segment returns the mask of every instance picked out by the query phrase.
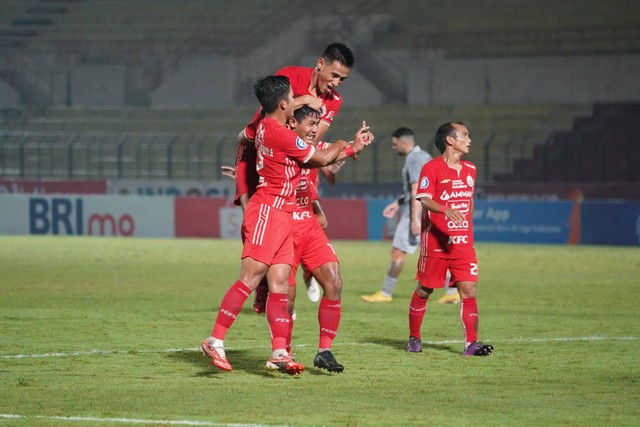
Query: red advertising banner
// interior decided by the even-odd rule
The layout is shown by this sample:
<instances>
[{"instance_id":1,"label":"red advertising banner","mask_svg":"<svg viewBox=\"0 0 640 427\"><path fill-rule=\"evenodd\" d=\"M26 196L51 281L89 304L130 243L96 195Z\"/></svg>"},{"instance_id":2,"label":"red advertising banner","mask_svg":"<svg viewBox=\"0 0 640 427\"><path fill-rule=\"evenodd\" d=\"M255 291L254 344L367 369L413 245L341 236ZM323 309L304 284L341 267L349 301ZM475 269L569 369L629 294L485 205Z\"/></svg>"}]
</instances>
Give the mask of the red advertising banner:
<instances>
[{"instance_id":1,"label":"red advertising banner","mask_svg":"<svg viewBox=\"0 0 640 427\"><path fill-rule=\"evenodd\" d=\"M0 180L0 194L107 194L107 184L105 180L85 180L81 181L61 180Z\"/></svg>"},{"instance_id":2,"label":"red advertising banner","mask_svg":"<svg viewBox=\"0 0 640 427\"><path fill-rule=\"evenodd\" d=\"M368 204L366 200L335 199L323 198L321 204L328 220L328 226L325 232L330 239L353 240L368 240L368 214L367 210Z\"/></svg>"},{"instance_id":3,"label":"red advertising banner","mask_svg":"<svg viewBox=\"0 0 640 427\"><path fill-rule=\"evenodd\" d=\"M209 237L218 238L227 236L229 230L223 231L222 227L238 229L241 222L241 215L229 215L228 200L223 198L176 197L175 202L175 237ZM329 225L327 229L327 234L330 239L361 240L368 240L367 200L323 199L321 203L328 219Z\"/></svg>"},{"instance_id":4,"label":"red advertising banner","mask_svg":"<svg viewBox=\"0 0 640 427\"><path fill-rule=\"evenodd\" d=\"M213 237L217 238L221 237L220 226L220 209L227 206L227 199L221 198L177 197L174 200L175 218L175 237Z\"/></svg>"}]
</instances>

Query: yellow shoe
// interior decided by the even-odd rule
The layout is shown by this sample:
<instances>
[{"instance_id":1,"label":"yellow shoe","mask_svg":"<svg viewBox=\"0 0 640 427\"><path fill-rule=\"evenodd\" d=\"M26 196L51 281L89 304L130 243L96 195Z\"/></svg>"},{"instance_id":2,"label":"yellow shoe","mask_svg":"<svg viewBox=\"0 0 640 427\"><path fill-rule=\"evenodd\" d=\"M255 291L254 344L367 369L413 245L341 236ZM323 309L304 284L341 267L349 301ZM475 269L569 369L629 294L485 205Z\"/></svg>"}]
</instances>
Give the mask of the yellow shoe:
<instances>
[{"instance_id":1,"label":"yellow shoe","mask_svg":"<svg viewBox=\"0 0 640 427\"><path fill-rule=\"evenodd\" d=\"M446 294L441 297L438 301L439 304L456 304L460 303L460 296L458 292L454 293L456 294Z\"/></svg>"},{"instance_id":2,"label":"yellow shoe","mask_svg":"<svg viewBox=\"0 0 640 427\"><path fill-rule=\"evenodd\" d=\"M382 293L382 291L377 291L376 293L368 295L362 295L362 299L365 301L370 302L392 302L392 296L388 296Z\"/></svg>"}]
</instances>

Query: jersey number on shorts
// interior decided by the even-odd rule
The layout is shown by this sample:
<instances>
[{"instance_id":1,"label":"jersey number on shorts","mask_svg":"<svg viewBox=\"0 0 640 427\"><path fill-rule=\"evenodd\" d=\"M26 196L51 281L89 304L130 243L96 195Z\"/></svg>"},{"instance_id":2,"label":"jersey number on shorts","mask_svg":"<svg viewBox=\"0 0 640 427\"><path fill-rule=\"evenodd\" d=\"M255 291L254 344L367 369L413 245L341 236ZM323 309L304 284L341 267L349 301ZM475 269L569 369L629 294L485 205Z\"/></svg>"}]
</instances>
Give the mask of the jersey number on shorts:
<instances>
[{"instance_id":1,"label":"jersey number on shorts","mask_svg":"<svg viewBox=\"0 0 640 427\"><path fill-rule=\"evenodd\" d=\"M478 274L478 264L476 263L470 263L470 274L473 275L477 276Z\"/></svg>"}]
</instances>

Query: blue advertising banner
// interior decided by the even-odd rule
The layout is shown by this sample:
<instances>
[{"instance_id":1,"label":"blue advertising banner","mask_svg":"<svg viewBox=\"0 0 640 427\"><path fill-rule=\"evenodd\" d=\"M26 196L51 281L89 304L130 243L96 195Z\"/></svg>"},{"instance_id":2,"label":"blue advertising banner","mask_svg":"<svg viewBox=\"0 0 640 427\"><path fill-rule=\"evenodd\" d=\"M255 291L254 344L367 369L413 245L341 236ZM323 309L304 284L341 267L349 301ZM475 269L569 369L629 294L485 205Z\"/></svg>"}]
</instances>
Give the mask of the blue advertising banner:
<instances>
[{"instance_id":1,"label":"blue advertising banner","mask_svg":"<svg viewBox=\"0 0 640 427\"><path fill-rule=\"evenodd\" d=\"M545 202L536 202L516 201L512 202L476 201L474 211L474 236L476 241L516 242L531 243L568 243L570 228L570 221L574 203L569 201Z\"/></svg>"},{"instance_id":2,"label":"blue advertising banner","mask_svg":"<svg viewBox=\"0 0 640 427\"><path fill-rule=\"evenodd\" d=\"M367 200L368 240L383 240L388 237L388 220L381 214L386 206L394 200L392 199L379 199L375 200Z\"/></svg>"},{"instance_id":3,"label":"blue advertising banner","mask_svg":"<svg viewBox=\"0 0 640 427\"><path fill-rule=\"evenodd\" d=\"M581 219L582 230L581 237L581 243L586 244L634 245L640 245L640 202L626 202L584 201L581 207L582 214Z\"/></svg>"}]
</instances>

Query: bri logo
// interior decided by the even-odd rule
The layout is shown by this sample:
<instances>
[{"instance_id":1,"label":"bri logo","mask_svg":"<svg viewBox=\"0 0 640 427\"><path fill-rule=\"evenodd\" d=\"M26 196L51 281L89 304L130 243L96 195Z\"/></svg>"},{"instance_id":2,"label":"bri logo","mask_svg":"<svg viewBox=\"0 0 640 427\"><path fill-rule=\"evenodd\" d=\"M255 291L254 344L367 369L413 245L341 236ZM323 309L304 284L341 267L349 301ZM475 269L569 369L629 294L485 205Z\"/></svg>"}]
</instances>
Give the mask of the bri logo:
<instances>
[{"instance_id":1,"label":"bri logo","mask_svg":"<svg viewBox=\"0 0 640 427\"><path fill-rule=\"evenodd\" d=\"M420 181L420 185L419 188L422 189L427 188L429 185L429 181L426 177L422 177Z\"/></svg>"},{"instance_id":2,"label":"bri logo","mask_svg":"<svg viewBox=\"0 0 640 427\"><path fill-rule=\"evenodd\" d=\"M58 235L62 234L71 235L108 235L133 236L135 229L135 223L133 217L128 214L117 216L107 213L100 213L94 212L86 215L82 199L54 198L50 199L35 197L29 199L29 220L30 234L39 235L49 234Z\"/></svg>"}]
</instances>

